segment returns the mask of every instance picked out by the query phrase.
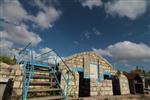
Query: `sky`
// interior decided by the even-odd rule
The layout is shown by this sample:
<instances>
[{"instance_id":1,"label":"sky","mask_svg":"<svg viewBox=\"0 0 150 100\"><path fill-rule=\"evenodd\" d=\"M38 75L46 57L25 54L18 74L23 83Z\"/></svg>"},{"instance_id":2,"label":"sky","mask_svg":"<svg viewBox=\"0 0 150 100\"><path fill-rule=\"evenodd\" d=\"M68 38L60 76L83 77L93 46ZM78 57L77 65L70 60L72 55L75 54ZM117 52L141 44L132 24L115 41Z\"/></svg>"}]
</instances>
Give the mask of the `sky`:
<instances>
[{"instance_id":1,"label":"sky","mask_svg":"<svg viewBox=\"0 0 150 100\"><path fill-rule=\"evenodd\" d=\"M1 54L12 54L17 50L13 48L22 48L26 46L30 42L31 42L36 53L40 53L48 51L52 49L56 50L62 57L66 57L71 55L77 53L85 51L94 51L96 52L105 58L117 69L124 71L133 69L137 66L146 70L150 72L150 0L0 0L0 46Z\"/></svg>"}]
</instances>

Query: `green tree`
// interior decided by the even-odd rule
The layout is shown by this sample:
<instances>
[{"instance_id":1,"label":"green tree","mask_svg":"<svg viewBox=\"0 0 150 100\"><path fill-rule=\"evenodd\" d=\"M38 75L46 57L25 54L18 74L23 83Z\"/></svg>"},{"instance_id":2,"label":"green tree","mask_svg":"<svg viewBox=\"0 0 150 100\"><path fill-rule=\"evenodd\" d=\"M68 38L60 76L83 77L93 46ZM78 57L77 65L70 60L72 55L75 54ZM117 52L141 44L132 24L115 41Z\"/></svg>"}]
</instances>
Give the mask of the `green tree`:
<instances>
[{"instance_id":1,"label":"green tree","mask_svg":"<svg viewBox=\"0 0 150 100\"><path fill-rule=\"evenodd\" d=\"M3 62L7 64L12 65L16 64L16 60L15 56L12 60L10 57L3 55L4 56L0 56L0 62Z\"/></svg>"}]
</instances>

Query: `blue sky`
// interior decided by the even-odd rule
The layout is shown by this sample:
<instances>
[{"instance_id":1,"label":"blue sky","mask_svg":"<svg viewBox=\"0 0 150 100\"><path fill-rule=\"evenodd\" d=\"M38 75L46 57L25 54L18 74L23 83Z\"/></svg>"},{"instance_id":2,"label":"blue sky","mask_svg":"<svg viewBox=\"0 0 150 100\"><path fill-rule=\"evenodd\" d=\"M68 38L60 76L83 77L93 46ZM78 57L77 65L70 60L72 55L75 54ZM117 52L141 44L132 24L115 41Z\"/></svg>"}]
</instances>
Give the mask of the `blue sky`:
<instances>
[{"instance_id":1,"label":"blue sky","mask_svg":"<svg viewBox=\"0 0 150 100\"><path fill-rule=\"evenodd\" d=\"M32 42L35 52L42 52L50 50L52 48L56 50L63 57L71 55L78 52L87 51L94 51L100 54L111 62L117 68L121 70L129 70L135 68L135 66L143 66L144 69L150 70L150 0L41 0L29 0L31 1L23 0L1 0L0 8L3 9L0 11L1 19L0 23L1 39L0 43L1 50L1 54L7 54L14 51L9 49L24 47L28 42Z\"/></svg>"}]
</instances>

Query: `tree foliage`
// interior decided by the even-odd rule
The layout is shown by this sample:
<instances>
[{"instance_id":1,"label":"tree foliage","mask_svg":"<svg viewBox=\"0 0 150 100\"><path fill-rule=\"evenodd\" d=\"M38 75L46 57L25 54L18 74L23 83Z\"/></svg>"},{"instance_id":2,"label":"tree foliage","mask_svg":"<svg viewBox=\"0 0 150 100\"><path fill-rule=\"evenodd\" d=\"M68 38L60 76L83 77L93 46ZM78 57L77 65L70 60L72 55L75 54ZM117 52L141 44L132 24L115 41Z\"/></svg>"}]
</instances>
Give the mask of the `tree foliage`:
<instances>
[{"instance_id":1,"label":"tree foliage","mask_svg":"<svg viewBox=\"0 0 150 100\"><path fill-rule=\"evenodd\" d=\"M6 56L0 56L0 62L3 62L7 64L12 65L16 64L16 60L15 56L12 60L10 57Z\"/></svg>"}]
</instances>

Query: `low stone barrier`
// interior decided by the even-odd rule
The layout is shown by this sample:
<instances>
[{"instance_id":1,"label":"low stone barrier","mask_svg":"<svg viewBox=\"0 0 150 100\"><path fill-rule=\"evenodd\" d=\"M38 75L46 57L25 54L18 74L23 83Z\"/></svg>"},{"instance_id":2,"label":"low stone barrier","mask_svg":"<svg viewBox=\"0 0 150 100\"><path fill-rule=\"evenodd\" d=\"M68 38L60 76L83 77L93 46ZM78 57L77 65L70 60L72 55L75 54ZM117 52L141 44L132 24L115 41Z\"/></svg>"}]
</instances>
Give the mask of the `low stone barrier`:
<instances>
[{"instance_id":1,"label":"low stone barrier","mask_svg":"<svg viewBox=\"0 0 150 100\"><path fill-rule=\"evenodd\" d=\"M9 65L8 65L4 63L0 62L0 79L4 79L0 81L2 81L8 79L12 79L10 78L14 79L11 81L13 81L13 85L12 96L14 98L21 98L22 92L22 66L20 65L21 66L17 65L11 65L13 66Z\"/></svg>"}]
</instances>

